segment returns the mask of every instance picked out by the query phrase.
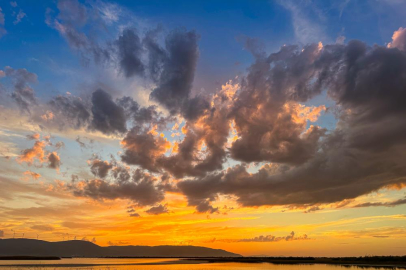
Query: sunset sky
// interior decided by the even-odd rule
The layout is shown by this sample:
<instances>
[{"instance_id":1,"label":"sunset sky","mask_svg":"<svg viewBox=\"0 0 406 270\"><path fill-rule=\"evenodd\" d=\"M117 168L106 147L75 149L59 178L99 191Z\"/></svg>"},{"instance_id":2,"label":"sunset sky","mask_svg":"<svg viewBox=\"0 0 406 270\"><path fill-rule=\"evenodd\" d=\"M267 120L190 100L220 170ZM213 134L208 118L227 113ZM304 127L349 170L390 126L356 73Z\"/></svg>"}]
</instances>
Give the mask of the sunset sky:
<instances>
[{"instance_id":1,"label":"sunset sky","mask_svg":"<svg viewBox=\"0 0 406 270\"><path fill-rule=\"evenodd\" d=\"M51 241L82 239L101 245L192 245L223 249L244 255L341 256L376 255L406 255L406 28L406 2L401 0L341 1L107 1L89 0L15 1L1 0L0 6L0 238L30 238Z\"/></svg>"}]
</instances>

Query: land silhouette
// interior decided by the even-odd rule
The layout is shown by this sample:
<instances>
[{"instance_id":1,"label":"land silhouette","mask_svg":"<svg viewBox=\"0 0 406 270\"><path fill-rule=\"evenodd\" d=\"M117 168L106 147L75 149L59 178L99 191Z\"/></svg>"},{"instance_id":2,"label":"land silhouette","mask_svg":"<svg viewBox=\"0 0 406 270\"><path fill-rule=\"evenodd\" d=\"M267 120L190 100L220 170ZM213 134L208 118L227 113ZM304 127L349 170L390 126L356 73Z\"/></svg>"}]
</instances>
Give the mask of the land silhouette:
<instances>
[{"instance_id":1,"label":"land silhouette","mask_svg":"<svg viewBox=\"0 0 406 270\"><path fill-rule=\"evenodd\" d=\"M41 240L18 238L20 239L4 239L0 240L0 256L26 256L49 257L55 256L58 257L242 257L241 255L220 249L214 249L196 246L171 246L167 245L163 246L111 246L103 247L88 241L79 240L75 240L55 242L49 242Z\"/></svg>"}]
</instances>

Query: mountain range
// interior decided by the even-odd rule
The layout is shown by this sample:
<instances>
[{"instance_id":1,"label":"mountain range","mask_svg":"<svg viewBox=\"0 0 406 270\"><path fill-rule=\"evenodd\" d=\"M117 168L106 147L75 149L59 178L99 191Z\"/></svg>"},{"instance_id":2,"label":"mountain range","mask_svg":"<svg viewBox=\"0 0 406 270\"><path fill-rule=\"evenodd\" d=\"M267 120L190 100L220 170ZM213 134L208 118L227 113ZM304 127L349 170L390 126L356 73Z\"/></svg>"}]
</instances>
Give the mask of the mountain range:
<instances>
[{"instance_id":1,"label":"mountain range","mask_svg":"<svg viewBox=\"0 0 406 270\"><path fill-rule=\"evenodd\" d=\"M49 242L41 240L19 238L17 239L0 239L0 256L47 256L70 257L242 257L241 255L233 253L220 249L214 249L205 247L193 246L171 246L167 245L163 246L111 246L103 247L88 241L79 240L75 240L55 242Z\"/></svg>"}]
</instances>

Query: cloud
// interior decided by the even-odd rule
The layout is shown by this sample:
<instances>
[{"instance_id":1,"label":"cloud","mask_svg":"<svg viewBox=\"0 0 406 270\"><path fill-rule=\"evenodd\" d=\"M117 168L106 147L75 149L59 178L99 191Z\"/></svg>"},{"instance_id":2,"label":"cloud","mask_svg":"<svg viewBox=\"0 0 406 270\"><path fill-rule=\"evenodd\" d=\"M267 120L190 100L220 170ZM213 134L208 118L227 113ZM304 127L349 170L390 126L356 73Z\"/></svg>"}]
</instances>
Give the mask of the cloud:
<instances>
[{"instance_id":1,"label":"cloud","mask_svg":"<svg viewBox=\"0 0 406 270\"><path fill-rule=\"evenodd\" d=\"M114 100L106 91L99 89L83 99L71 95L54 97L43 109L41 115L50 110L54 117L43 125L100 131L106 134L120 136L123 151L119 154L124 165L133 165L150 172L130 170L116 163L99 160L89 163L95 179L71 183L70 189L75 195L100 200L128 199L141 206L161 204L168 189L176 190L186 196L190 206L196 207L197 212L216 213L215 201L222 195L233 196L241 206L284 205L305 207L307 212L318 210L328 203L340 203L392 185L406 184L406 167L404 163L406 144L404 124L406 92L406 53L403 49L403 28L396 31L389 47L375 45L371 47L361 41L353 40L347 43L323 44L319 42L303 46L291 45L281 47L279 51L268 54L253 40L247 40L246 48L253 53L254 59L245 76L225 84L211 96L191 96L195 69L199 54L198 43L199 36L193 31L177 29L167 34L164 47L158 43L159 28L148 31L142 38L134 29L127 28L119 35L118 42L111 42L121 57L120 69L128 77L136 75L149 76L156 85L149 96L169 111L169 117L156 106L142 107L130 97L125 96ZM56 21L76 30L88 24L90 7L74 2L67 4L62 0ZM44 146L37 145L23 153L19 160L29 163L45 159ZM329 130L316 124L324 113L335 113L336 127ZM331 107L310 105L314 98L327 94ZM179 133L179 141L165 139L168 123L175 124L173 132ZM178 179L176 188L158 178L164 174ZM227 160L236 165L222 170ZM260 169L252 171L252 164ZM28 85L25 79L21 85Z\"/></svg>"},{"instance_id":2,"label":"cloud","mask_svg":"<svg viewBox=\"0 0 406 270\"><path fill-rule=\"evenodd\" d=\"M236 242L271 242L288 241L303 240L307 240L309 239L307 235L305 233L304 235L299 237L295 237L295 233L292 231L290 234L284 237L279 237L271 235L262 236L262 235L257 237L251 238L242 239L234 240Z\"/></svg>"},{"instance_id":3,"label":"cloud","mask_svg":"<svg viewBox=\"0 0 406 270\"><path fill-rule=\"evenodd\" d=\"M402 51L406 51L406 29L401 27L396 31L395 31L392 37L392 42L388 43L387 47L390 48L396 48Z\"/></svg>"},{"instance_id":4,"label":"cloud","mask_svg":"<svg viewBox=\"0 0 406 270\"><path fill-rule=\"evenodd\" d=\"M199 96L189 100L199 53L197 44L199 37L194 31L188 31L184 29L176 29L170 32L165 38L165 47L160 47L158 40L163 28L149 29L142 37L134 27L125 27L115 40L108 37L103 38L106 33L87 33L86 28L99 29L107 28L98 16L92 16L93 14L100 15L103 19L107 12L109 16L108 23L117 22L118 6L103 4L97 6L90 3L82 4L77 1L58 1L59 14L53 18L53 11L48 9L46 16L46 21L49 26L57 30L67 41L71 48L79 52L84 64L88 65L92 58L96 64L106 64L106 66L118 66L121 71L127 78L138 75L148 80L152 80L157 86L150 94L151 99L160 103L173 115L182 111L186 118L193 118L203 110L208 108L208 103Z\"/></svg>"},{"instance_id":5,"label":"cloud","mask_svg":"<svg viewBox=\"0 0 406 270\"><path fill-rule=\"evenodd\" d=\"M191 91L198 57L199 55L197 41L198 43L199 36L193 31L187 31L183 29L178 29L173 31L166 37L165 46L166 44L167 56L162 65L162 71L158 81L158 86L150 93L150 98L157 101L168 109L173 114L179 111L188 99ZM162 55L159 50L149 51L150 54L158 52L159 56L152 56L157 59L162 59Z\"/></svg>"},{"instance_id":6,"label":"cloud","mask_svg":"<svg viewBox=\"0 0 406 270\"><path fill-rule=\"evenodd\" d=\"M30 171L26 171L25 170L24 175L29 176L33 179L37 180L38 179L42 176L38 173Z\"/></svg>"},{"instance_id":7,"label":"cloud","mask_svg":"<svg viewBox=\"0 0 406 270\"><path fill-rule=\"evenodd\" d=\"M85 6L79 3L79 1L64 0L60 0L57 5L60 12L61 13L57 16L61 19L69 24L81 26L85 24L87 20L87 11Z\"/></svg>"},{"instance_id":8,"label":"cloud","mask_svg":"<svg viewBox=\"0 0 406 270\"><path fill-rule=\"evenodd\" d=\"M81 140L79 136L74 140L79 144L79 146L82 148L87 148L87 145Z\"/></svg>"},{"instance_id":9,"label":"cloud","mask_svg":"<svg viewBox=\"0 0 406 270\"><path fill-rule=\"evenodd\" d=\"M40 163L46 162L45 151L44 149L46 145L46 142L42 141L36 141L33 147L28 149L23 150L21 154L17 159L18 162L25 162L30 165L36 160Z\"/></svg>"},{"instance_id":10,"label":"cloud","mask_svg":"<svg viewBox=\"0 0 406 270\"><path fill-rule=\"evenodd\" d=\"M54 229L54 227L50 225L36 225L29 227L34 230L41 231L53 231Z\"/></svg>"},{"instance_id":11,"label":"cloud","mask_svg":"<svg viewBox=\"0 0 406 270\"><path fill-rule=\"evenodd\" d=\"M15 25L21 22L21 21L25 16L26 18L26 13L22 12L24 11L20 9L18 13L17 12L16 17L13 23Z\"/></svg>"},{"instance_id":12,"label":"cloud","mask_svg":"<svg viewBox=\"0 0 406 270\"><path fill-rule=\"evenodd\" d=\"M147 213L151 215L158 215L162 214L169 213L169 211L166 204L165 205L159 204L159 205L151 207L151 208L145 211Z\"/></svg>"},{"instance_id":13,"label":"cloud","mask_svg":"<svg viewBox=\"0 0 406 270\"><path fill-rule=\"evenodd\" d=\"M34 134L30 134L26 136L28 138L26 139L33 140L39 140L40 138L40 134L38 133L32 133Z\"/></svg>"},{"instance_id":14,"label":"cloud","mask_svg":"<svg viewBox=\"0 0 406 270\"><path fill-rule=\"evenodd\" d=\"M113 3L99 2L97 3L98 7L98 11L100 12L101 16L103 19L107 24L111 24L118 21L121 14L121 8L117 5Z\"/></svg>"},{"instance_id":15,"label":"cloud","mask_svg":"<svg viewBox=\"0 0 406 270\"><path fill-rule=\"evenodd\" d=\"M387 227L375 228L367 228L362 230L356 231L341 231L338 235L339 237L358 238L391 238L398 239L402 238L406 236L406 231L404 227L389 227L385 226Z\"/></svg>"},{"instance_id":16,"label":"cloud","mask_svg":"<svg viewBox=\"0 0 406 270\"><path fill-rule=\"evenodd\" d=\"M153 205L163 200L164 198L164 193L154 177L147 173L142 172L139 170L134 170L130 179L117 178L112 181L97 179L72 183L68 186L75 196L82 197L88 197L97 200L104 200L127 199L133 201L136 205L141 206ZM112 174L115 176L120 176L120 174Z\"/></svg>"},{"instance_id":17,"label":"cloud","mask_svg":"<svg viewBox=\"0 0 406 270\"><path fill-rule=\"evenodd\" d=\"M71 95L65 96L60 95L53 98L48 102L54 115L54 119L53 123L56 123L60 129L68 127L79 129L79 128L86 127L89 123L91 118L91 114L89 110L89 105L80 98Z\"/></svg>"},{"instance_id":18,"label":"cloud","mask_svg":"<svg viewBox=\"0 0 406 270\"><path fill-rule=\"evenodd\" d=\"M0 6L0 38L6 34L7 32L4 27L5 21L4 12L3 14L2 10Z\"/></svg>"},{"instance_id":19,"label":"cloud","mask_svg":"<svg viewBox=\"0 0 406 270\"><path fill-rule=\"evenodd\" d=\"M104 161L97 159L95 159L90 161L91 167L90 166L92 174L96 176L97 177L104 178L106 177L113 166L113 165L108 162L109 161Z\"/></svg>"},{"instance_id":20,"label":"cloud","mask_svg":"<svg viewBox=\"0 0 406 270\"><path fill-rule=\"evenodd\" d=\"M324 17L317 7L314 2L300 1L295 1L288 0L284 1L277 1L291 13L293 29L296 37L299 42L303 44L307 44L320 41L325 39L325 36L322 24ZM311 5L311 12L309 11L309 7L307 6L310 3L314 5Z\"/></svg>"},{"instance_id":21,"label":"cloud","mask_svg":"<svg viewBox=\"0 0 406 270\"><path fill-rule=\"evenodd\" d=\"M400 205L406 204L406 198L402 199L400 199L388 202L368 202L354 205L353 207L355 208L362 207L374 207L381 206L388 207L392 207Z\"/></svg>"},{"instance_id":22,"label":"cloud","mask_svg":"<svg viewBox=\"0 0 406 270\"><path fill-rule=\"evenodd\" d=\"M56 147L54 148L58 150L65 147L65 143L61 141L56 143L55 143L54 147Z\"/></svg>"},{"instance_id":23,"label":"cloud","mask_svg":"<svg viewBox=\"0 0 406 270\"><path fill-rule=\"evenodd\" d=\"M318 206L313 206L311 207L310 207L303 212L306 213L310 213L315 212L323 209Z\"/></svg>"},{"instance_id":24,"label":"cloud","mask_svg":"<svg viewBox=\"0 0 406 270\"><path fill-rule=\"evenodd\" d=\"M145 48L148 53L148 61L147 68L148 66L149 75L154 82L158 82L160 76L162 71L164 62L167 58L167 52L158 44L157 40L158 34L162 31L162 27L159 26L155 29L149 30L146 34L142 42Z\"/></svg>"},{"instance_id":25,"label":"cloud","mask_svg":"<svg viewBox=\"0 0 406 270\"><path fill-rule=\"evenodd\" d=\"M140 38L136 33L134 29L125 29L122 34L117 40L118 54L120 66L126 77L131 77L135 75L144 75L144 66L140 58L143 50Z\"/></svg>"},{"instance_id":26,"label":"cloud","mask_svg":"<svg viewBox=\"0 0 406 270\"><path fill-rule=\"evenodd\" d=\"M48 168L59 169L61 163L60 158L57 152L48 152L45 148L49 145L53 145L50 141L48 136L44 136L45 140L40 141L40 134L35 133L26 136L30 140L36 140L33 147L23 150L16 160L21 163L24 162L30 165L34 164L36 161L41 167L43 162L48 162ZM33 178L39 178L33 176L35 175L32 173ZM28 170L25 174L29 172Z\"/></svg>"},{"instance_id":27,"label":"cloud","mask_svg":"<svg viewBox=\"0 0 406 270\"><path fill-rule=\"evenodd\" d=\"M257 60L249 69L249 73L241 86L242 91L236 96L232 112L239 137L232 144L230 151L232 158L246 162L268 161L282 163L299 164L304 162L310 158L316 153L319 141L324 135L326 130L317 126L308 126L308 122L315 122L325 107L307 107L297 103L306 101L321 91L318 84L309 85L309 79L317 74L316 58L320 56L320 49L315 43L304 47L300 53L297 46L284 46L277 52L272 54L267 57L263 54L258 54Z\"/></svg>"},{"instance_id":28,"label":"cloud","mask_svg":"<svg viewBox=\"0 0 406 270\"><path fill-rule=\"evenodd\" d=\"M214 172L205 176L179 182L178 187L187 197L190 205L195 205L207 201L215 201L219 194L233 195L241 205L248 206L273 205L309 205L338 202L358 197L391 185L404 184L406 180L406 166L401 162L406 145L406 139L399 135L405 132L402 120L406 112L403 104L406 82L401 74L406 73L406 54L402 51L378 46L370 47L359 41L351 41L346 45L335 44L321 47L316 44L305 46L302 51L294 47L284 46L280 51L265 58L260 57L249 69L249 73L242 86L242 90L237 96L233 112L238 139L231 145L230 152L232 157L246 162L261 161L271 161L255 173L249 173L245 164L238 165L221 172ZM302 113L298 102L304 102L321 93L322 89L326 89L329 96L336 102L338 122L336 128L328 133L316 126L308 128L304 123L313 121L308 112Z\"/></svg>"},{"instance_id":29,"label":"cloud","mask_svg":"<svg viewBox=\"0 0 406 270\"><path fill-rule=\"evenodd\" d=\"M212 206L211 206L209 201L200 201L196 206L196 208L197 212L202 213L209 213L213 214L214 213L218 213L219 211L218 207L216 208L215 208Z\"/></svg>"},{"instance_id":30,"label":"cloud","mask_svg":"<svg viewBox=\"0 0 406 270\"><path fill-rule=\"evenodd\" d=\"M4 235L5 235L3 230L0 230L0 238L4 237Z\"/></svg>"},{"instance_id":31,"label":"cloud","mask_svg":"<svg viewBox=\"0 0 406 270\"><path fill-rule=\"evenodd\" d=\"M84 63L88 64L92 58L97 63L101 63L110 59L110 53L108 48L103 48L98 45L97 41L90 37L84 32L82 32L84 26L90 22L98 24L99 23L97 14L96 10L91 5L88 7L76 0L60 0L57 5L59 13L55 18L53 15L54 11L48 8L46 11L46 21L47 25L57 30L65 39L71 48L79 52Z\"/></svg>"},{"instance_id":32,"label":"cloud","mask_svg":"<svg viewBox=\"0 0 406 270\"><path fill-rule=\"evenodd\" d=\"M119 136L127 132L127 124L138 130L147 128L151 125L159 127L160 129L164 128L167 123L173 119L172 117L163 115L156 106L142 107L130 97L126 96L114 100L110 94L100 88L90 94L92 95L81 98L70 94L65 96L60 95L52 98L48 103L33 119L44 127L61 130L72 129L85 129L89 131L99 131L105 134ZM43 110L48 116L50 112L53 116L44 119Z\"/></svg>"},{"instance_id":33,"label":"cloud","mask_svg":"<svg viewBox=\"0 0 406 270\"><path fill-rule=\"evenodd\" d=\"M12 79L14 89L12 93L11 92L11 97L14 99L21 111L25 111L30 113L30 107L37 104L37 100L36 99L34 90L29 85L37 82L37 75L28 71L25 69L14 69L8 66L4 70L6 76Z\"/></svg>"},{"instance_id":34,"label":"cloud","mask_svg":"<svg viewBox=\"0 0 406 270\"><path fill-rule=\"evenodd\" d=\"M170 147L170 143L165 139L159 136L155 136L151 132L144 130L140 130L139 128L135 127L126 134L126 137L122 141L123 148L125 149L123 154L121 157L122 161L128 164L139 165L146 169L153 172L158 172L160 168L156 166L156 158L163 155Z\"/></svg>"},{"instance_id":35,"label":"cloud","mask_svg":"<svg viewBox=\"0 0 406 270\"><path fill-rule=\"evenodd\" d=\"M225 146L227 142L227 137L229 133L229 120L227 116L230 112L229 106L230 100L226 97L217 95L213 98L212 103L219 105L211 110L205 110L193 120L188 120L182 130L185 135L183 140L172 145L163 138L157 136L159 132L138 128L132 130L123 141L123 145L126 150L121 159L128 164L137 164L144 168L158 172L165 171L177 177L204 175L208 172L215 170L221 169L226 156L226 151ZM165 154L172 146L172 155L169 156ZM157 130L162 125L156 124Z\"/></svg>"},{"instance_id":36,"label":"cloud","mask_svg":"<svg viewBox=\"0 0 406 270\"><path fill-rule=\"evenodd\" d=\"M62 194L51 192L46 191L43 186L39 185L28 185L25 183L20 182L22 181L17 181L2 177L0 177L0 183L2 187L0 191L0 198L8 200L18 198L23 196L27 196L27 194L31 194L36 196L40 196L56 198L66 198L66 196ZM32 214L28 210L24 215Z\"/></svg>"},{"instance_id":37,"label":"cloud","mask_svg":"<svg viewBox=\"0 0 406 270\"><path fill-rule=\"evenodd\" d=\"M92 93L92 115L93 113L92 126L93 128L102 132L106 134L118 133L122 133L127 130L126 125L126 119L123 108L119 106L114 102L109 94L102 90L99 89Z\"/></svg>"},{"instance_id":38,"label":"cloud","mask_svg":"<svg viewBox=\"0 0 406 270\"><path fill-rule=\"evenodd\" d=\"M56 152L51 152L48 156L48 167L51 168L55 169L59 169L59 168L61 164L60 158Z\"/></svg>"}]
</instances>

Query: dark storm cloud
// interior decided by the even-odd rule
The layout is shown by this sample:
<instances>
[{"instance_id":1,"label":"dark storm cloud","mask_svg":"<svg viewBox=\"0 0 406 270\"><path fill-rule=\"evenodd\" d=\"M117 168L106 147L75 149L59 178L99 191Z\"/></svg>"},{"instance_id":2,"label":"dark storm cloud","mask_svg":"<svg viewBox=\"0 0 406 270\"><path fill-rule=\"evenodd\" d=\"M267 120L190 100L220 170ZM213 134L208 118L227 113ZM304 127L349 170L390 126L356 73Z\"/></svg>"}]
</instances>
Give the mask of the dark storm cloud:
<instances>
[{"instance_id":1,"label":"dark storm cloud","mask_svg":"<svg viewBox=\"0 0 406 270\"><path fill-rule=\"evenodd\" d=\"M343 57L346 61L341 66L336 65L331 68L331 78L325 80L329 89L329 94L350 113L341 117L341 121L346 132L345 137L351 147L361 150L379 152L387 150L396 145L400 147L406 142L404 137L400 135L406 131L406 125L399 124L406 111L403 101L406 97L406 54L398 49L389 49L377 46L370 48L360 41L351 41L345 48Z\"/></svg>"},{"instance_id":2,"label":"dark storm cloud","mask_svg":"<svg viewBox=\"0 0 406 270\"><path fill-rule=\"evenodd\" d=\"M97 200L104 200L127 199L133 201L138 206L142 206L153 205L160 202L164 199L164 193L156 183L156 178L149 174L136 170L130 179L122 179L124 178L107 180L95 179L70 184L69 187L75 196L82 197L88 197Z\"/></svg>"},{"instance_id":3,"label":"dark storm cloud","mask_svg":"<svg viewBox=\"0 0 406 270\"><path fill-rule=\"evenodd\" d=\"M235 195L240 204L246 206L275 205L313 205L336 202L357 197L388 186L405 184L406 180L406 166L403 161L406 148L405 129L403 122L406 113L404 101L406 96L406 54L396 48L370 47L359 41L352 41L347 45L327 45L319 52L319 48L307 46L312 52L292 52L292 48L284 48L267 58L276 61L270 68L267 63L257 62L251 67L241 94L235 104L235 117L236 127L241 137L231 147L232 157L245 161L268 161L279 162L264 166L256 173L251 174L247 172L245 165L239 165L222 172L217 172L192 180L181 181L177 186L187 197L190 205L198 205L205 202L215 201L219 194ZM291 101L304 101L318 93L323 88L327 89L328 93L339 106L337 128L328 134L318 128L311 128L306 132L309 136L303 136L304 129L288 118L293 112L287 114L283 112ZM267 114L258 113L258 108L271 108ZM273 110L277 110L278 117L273 119ZM270 85L274 85L265 90L259 90ZM279 117L283 120L278 127ZM267 95L271 95L273 99L267 99ZM272 133L266 135L271 127Z\"/></svg>"},{"instance_id":4,"label":"dark storm cloud","mask_svg":"<svg viewBox=\"0 0 406 270\"><path fill-rule=\"evenodd\" d=\"M118 54L120 66L126 77L131 77L135 75L144 75L144 66L140 58L143 49L140 38L134 29L125 29L122 34L117 40Z\"/></svg>"},{"instance_id":5,"label":"dark storm cloud","mask_svg":"<svg viewBox=\"0 0 406 270\"><path fill-rule=\"evenodd\" d=\"M188 100L192 87L197 61L199 55L197 41L198 43L199 36L193 31L187 31L182 29L178 29L171 32L166 38L165 45L166 45L167 57L166 57L162 67L162 72L158 81L158 87L151 92L150 98L157 101L168 109L173 114L180 110ZM154 53L152 50L150 53Z\"/></svg>"},{"instance_id":6,"label":"dark storm cloud","mask_svg":"<svg viewBox=\"0 0 406 270\"><path fill-rule=\"evenodd\" d=\"M14 99L21 111L24 111L30 113L30 108L37 103L34 90L29 85L37 82L37 75L28 71L25 69L14 69L7 66L4 70L5 75L11 79L13 83L13 91L10 96Z\"/></svg>"},{"instance_id":7,"label":"dark storm cloud","mask_svg":"<svg viewBox=\"0 0 406 270\"><path fill-rule=\"evenodd\" d=\"M92 128L100 131L106 134L118 133L122 133L127 130L126 125L126 119L124 109L116 104L112 99L110 95L104 91L99 89L92 93L92 112L93 116L92 123Z\"/></svg>"},{"instance_id":8,"label":"dark storm cloud","mask_svg":"<svg viewBox=\"0 0 406 270\"><path fill-rule=\"evenodd\" d=\"M249 174L244 166L236 166L224 172L211 174L203 178L192 180L186 180L178 184L179 189L186 195L190 204L197 205L195 201L215 200L218 194L227 194L236 196L239 203L245 206L278 205L290 205L330 203L360 196L387 186L405 182L401 161L397 159L399 153L391 153L381 156L368 153L355 153L346 149L339 150L341 146L340 143L327 145L330 150L325 149L305 164L298 166L282 172L275 171L271 168L264 167L257 173Z\"/></svg>"},{"instance_id":9,"label":"dark storm cloud","mask_svg":"<svg viewBox=\"0 0 406 270\"><path fill-rule=\"evenodd\" d=\"M147 213L151 215L158 215L162 214L169 213L169 211L166 204L165 205L159 204L159 205L151 207L151 208L145 211Z\"/></svg>"}]
</instances>

